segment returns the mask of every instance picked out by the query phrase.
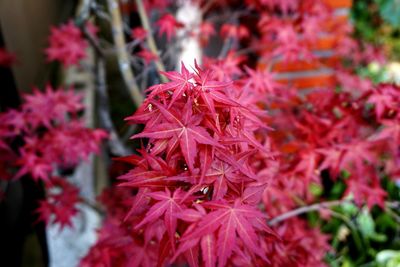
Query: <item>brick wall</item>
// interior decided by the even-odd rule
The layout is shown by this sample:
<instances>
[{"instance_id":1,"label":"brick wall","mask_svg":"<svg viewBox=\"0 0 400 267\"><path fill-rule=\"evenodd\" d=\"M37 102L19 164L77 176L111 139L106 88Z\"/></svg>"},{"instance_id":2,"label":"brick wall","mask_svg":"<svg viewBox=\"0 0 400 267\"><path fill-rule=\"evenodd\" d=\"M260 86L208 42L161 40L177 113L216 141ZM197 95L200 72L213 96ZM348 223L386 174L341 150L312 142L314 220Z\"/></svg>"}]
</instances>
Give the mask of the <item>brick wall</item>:
<instances>
[{"instance_id":1,"label":"brick wall","mask_svg":"<svg viewBox=\"0 0 400 267\"><path fill-rule=\"evenodd\" d=\"M312 46L313 54L317 60L311 61L300 60L293 62L283 62L278 60L272 67L272 71L277 72L277 80L283 83L288 84L300 89L310 89L330 85L334 83L334 80L332 67L338 62L339 58L334 54L333 49L339 37L325 32L318 33L318 38L314 45ZM352 4L352 0L325 0L327 4L333 8L334 10L332 18L324 26L326 29L338 23L348 23L350 9ZM261 68L264 66L261 62Z\"/></svg>"}]
</instances>

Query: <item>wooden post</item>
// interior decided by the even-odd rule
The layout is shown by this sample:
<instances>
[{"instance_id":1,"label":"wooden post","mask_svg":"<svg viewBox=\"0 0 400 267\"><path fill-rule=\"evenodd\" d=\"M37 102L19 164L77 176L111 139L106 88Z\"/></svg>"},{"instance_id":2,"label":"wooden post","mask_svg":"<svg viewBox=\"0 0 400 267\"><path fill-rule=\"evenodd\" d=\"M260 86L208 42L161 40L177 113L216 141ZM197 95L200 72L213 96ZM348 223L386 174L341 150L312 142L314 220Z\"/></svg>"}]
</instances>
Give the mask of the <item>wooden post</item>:
<instances>
[{"instance_id":1,"label":"wooden post","mask_svg":"<svg viewBox=\"0 0 400 267\"><path fill-rule=\"evenodd\" d=\"M13 71L18 89L24 91L29 91L33 85L43 85L45 76L45 60L44 49L47 44L47 38L50 31L50 26L61 22L73 9L75 1L53 0L0 0L0 24L6 48L17 55L18 61L13 67Z\"/></svg>"}]
</instances>

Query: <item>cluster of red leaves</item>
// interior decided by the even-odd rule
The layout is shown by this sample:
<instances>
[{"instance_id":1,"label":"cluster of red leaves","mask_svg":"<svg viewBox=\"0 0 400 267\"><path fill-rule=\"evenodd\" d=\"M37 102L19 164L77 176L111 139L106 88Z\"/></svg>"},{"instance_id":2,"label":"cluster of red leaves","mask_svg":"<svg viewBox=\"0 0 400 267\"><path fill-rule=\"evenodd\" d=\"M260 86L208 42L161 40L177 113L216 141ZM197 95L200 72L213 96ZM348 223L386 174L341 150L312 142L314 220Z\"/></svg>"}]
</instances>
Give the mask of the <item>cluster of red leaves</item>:
<instances>
[{"instance_id":1,"label":"cluster of red leaves","mask_svg":"<svg viewBox=\"0 0 400 267\"><path fill-rule=\"evenodd\" d=\"M148 33L147 32L144 28L140 27L136 27L131 30L131 37L136 40L138 41L142 41L146 38Z\"/></svg>"},{"instance_id":2,"label":"cluster of red leaves","mask_svg":"<svg viewBox=\"0 0 400 267\"><path fill-rule=\"evenodd\" d=\"M130 172L120 177L124 181L121 186L137 190L136 196L129 201L131 206L124 223L135 227L123 231L129 231L130 243L142 246L141 250L149 250L151 245L159 255L147 255L126 259L138 265L153 266L159 263L188 261L193 267L202 264L209 266L224 266L229 263L253 265L269 262L264 251L260 249L264 243L273 238L274 234L266 224L266 216L257 207L270 176L258 174L271 164L268 147L263 145L267 140L258 141L254 133L259 132L265 138L266 127L259 118L262 112L256 105L257 96L231 82L217 80L213 72L196 66L195 73L190 73L183 64L181 73L175 72L164 73L171 81L165 84L156 85L148 89L150 94L144 103L133 116L126 118L130 122L146 124L144 130L132 138L149 138L147 146L139 151L140 155L133 155L120 159L135 166ZM249 159L257 156L260 160L256 164Z\"/></svg>"},{"instance_id":3,"label":"cluster of red leaves","mask_svg":"<svg viewBox=\"0 0 400 267\"><path fill-rule=\"evenodd\" d=\"M40 201L39 207L36 211L39 215L39 220L44 221L46 224L51 222L52 223L60 225L60 230L67 226L72 227L72 222L71 220L78 212L76 205L79 201L79 189L66 181L67 180L57 177L53 177L48 181L46 183L47 195L45 200Z\"/></svg>"},{"instance_id":4,"label":"cluster of red leaves","mask_svg":"<svg viewBox=\"0 0 400 267\"><path fill-rule=\"evenodd\" d=\"M19 110L10 110L0 114L0 178L11 181L26 176L36 180L40 180L50 187L61 187L64 192L69 192L71 196L66 196L62 193L56 195L50 193L51 197L48 201L41 204L42 218L49 218L48 213L53 210L57 211L56 222L60 222L63 226L68 224L68 219L75 213L74 209L62 208L63 207L73 207L76 201L75 192L66 182L52 176L58 170L69 169L73 167L92 153L98 152L100 142L108 135L102 130L85 128L83 123L79 120L78 113L84 109L79 95L74 94L72 90L65 91L61 89L54 90L48 85L45 92L36 91L30 95L25 95L25 101ZM51 208L54 202L60 202L60 208ZM61 214L63 209L66 214Z\"/></svg>"},{"instance_id":5,"label":"cluster of red leaves","mask_svg":"<svg viewBox=\"0 0 400 267\"><path fill-rule=\"evenodd\" d=\"M164 34L166 35L168 41L170 41L172 37L176 35L176 29L181 28L183 25L175 19L175 17L170 14L167 13L159 19L156 23L156 24L158 27L160 36Z\"/></svg>"},{"instance_id":6,"label":"cluster of red leaves","mask_svg":"<svg viewBox=\"0 0 400 267\"><path fill-rule=\"evenodd\" d=\"M324 266L323 262L326 252L331 249L328 242L330 240L328 235L321 234L320 230L316 228L310 228L305 221L297 218L293 218L282 223L276 230L277 234L281 238L280 242L270 242L266 243L264 249L271 260L270 266L276 267L281 266Z\"/></svg>"},{"instance_id":7,"label":"cluster of red leaves","mask_svg":"<svg viewBox=\"0 0 400 267\"><path fill-rule=\"evenodd\" d=\"M249 33L248 28L242 25L237 26L237 25L228 24L224 24L221 28L220 33L223 38L231 38L244 39L248 38L250 34Z\"/></svg>"},{"instance_id":8,"label":"cluster of red leaves","mask_svg":"<svg viewBox=\"0 0 400 267\"><path fill-rule=\"evenodd\" d=\"M279 181L273 181L280 190L287 190L288 194L280 194L279 203L286 202L292 205L279 205L278 213L283 212L295 206L292 195L294 191L301 198L309 201L313 199L309 189L311 184L321 184L321 171L328 170L331 180L343 179L348 188L343 197L351 195L358 204L368 203L369 208L376 204L383 207L386 193L380 186L381 177L387 176L398 180L399 168L397 163L399 159L398 148L400 144L399 139L399 106L400 89L393 85L384 84L370 87L364 92L352 94L346 91L335 92L334 88L317 90L310 93L305 97L296 96L291 98L281 98L277 101L280 107L275 116L271 116L271 125L278 130L274 132L274 144L281 153L279 157L281 162L280 172L282 176ZM276 193L272 191L267 199L276 199ZM267 190L274 190L274 186Z\"/></svg>"},{"instance_id":9,"label":"cluster of red leaves","mask_svg":"<svg viewBox=\"0 0 400 267\"><path fill-rule=\"evenodd\" d=\"M45 51L48 61L59 61L65 66L75 65L81 60L86 57L86 49L88 45L87 41L83 38L83 34L79 28L71 21L58 27L51 27L51 33L49 37L49 47ZM96 32L96 29L89 24L87 28L92 34Z\"/></svg>"},{"instance_id":10,"label":"cluster of red leaves","mask_svg":"<svg viewBox=\"0 0 400 267\"><path fill-rule=\"evenodd\" d=\"M318 34L324 31L328 34L334 31L335 38L339 40L344 37L339 33L339 29L344 26L341 24L331 28L326 27L328 19L333 18L332 10L322 1L262 1L258 3L260 1L255 0L253 4L257 6L261 17L258 23L258 28L261 34L259 42L267 45L262 48L261 54L264 60L271 60L281 56L283 62L292 61L300 59L312 60L314 57L309 48L318 41ZM283 14L283 16L278 13L265 12L265 7L270 8L278 6Z\"/></svg>"}]
</instances>

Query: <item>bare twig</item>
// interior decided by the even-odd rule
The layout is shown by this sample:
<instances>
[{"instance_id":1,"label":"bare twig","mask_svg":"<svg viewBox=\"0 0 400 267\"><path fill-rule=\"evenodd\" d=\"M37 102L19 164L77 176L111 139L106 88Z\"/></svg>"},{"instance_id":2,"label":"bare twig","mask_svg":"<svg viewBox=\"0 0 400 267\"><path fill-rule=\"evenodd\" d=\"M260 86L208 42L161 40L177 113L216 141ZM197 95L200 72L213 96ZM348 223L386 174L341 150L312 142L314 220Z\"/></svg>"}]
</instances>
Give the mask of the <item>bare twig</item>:
<instances>
[{"instance_id":1,"label":"bare twig","mask_svg":"<svg viewBox=\"0 0 400 267\"><path fill-rule=\"evenodd\" d=\"M98 102L98 110L99 120L102 127L108 131L110 135L108 143L109 148L112 154L118 156L123 156L129 154L129 152L120 140L116 131L110 115L110 112L108 100L108 95L106 85L104 59L97 55L96 62L96 86Z\"/></svg>"},{"instance_id":2,"label":"bare twig","mask_svg":"<svg viewBox=\"0 0 400 267\"><path fill-rule=\"evenodd\" d=\"M282 214L270 220L268 223L271 226L275 225L280 222L293 217L297 216L301 214L319 210L319 209L324 208L329 208L331 207L340 205L344 203L351 203L351 201L349 200L334 200L336 201L324 202L318 203L307 206L301 207Z\"/></svg>"},{"instance_id":3,"label":"bare twig","mask_svg":"<svg viewBox=\"0 0 400 267\"><path fill-rule=\"evenodd\" d=\"M103 57L105 57L106 53L102 48L96 39L90 34L86 28L87 27L82 27L82 31L84 35L89 41L89 42L95 50L97 54L98 54Z\"/></svg>"},{"instance_id":4,"label":"bare twig","mask_svg":"<svg viewBox=\"0 0 400 267\"><path fill-rule=\"evenodd\" d=\"M386 201L385 204L385 211L396 220L396 222L400 224L400 216L394 211L392 210L400 211L400 202L395 201L391 202Z\"/></svg>"},{"instance_id":5,"label":"bare twig","mask_svg":"<svg viewBox=\"0 0 400 267\"><path fill-rule=\"evenodd\" d=\"M91 9L96 15L98 17L110 23L112 22L112 19L110 15L106 12L105 13L105 8L101 5L97 3L95 2L97 1L92 1L91 4ZM131 31L131 29L129 25L123 21L122 22L122 27L125 34L129 35Z\"/></svg>"},{"instance_id":6,"label":"bare twig","mask_svg":"<svg viewBox=\"0 0 400 267\"><path fill-rule=\"evenodd\" d=\"M159 72L164 72L165 68L160 58L159 52L155 41L152 34L153 31L152 31L151 27L146 10L145 9L142 0L135 0L139 15L143 28L148 32L147 37L146 39L148 47L153 54L157 55L157 59L155 60L155 64L158 71ZM159 73L160 78L162 82L167 82L167 81L166 77L165 77Z\"/></svg>"},{"instance_id":7,"label":"bare twig","mask_svg":"<svg viewBox=\"0 0 400 267\"><path fill-rule=\"evenodd\" d=\"M119 66L124 81L126 85L129 90L131 97L136 106L139 107L143 101L143 96L137 84L132 71L130 67L130 62L128 53L127 53L125 40L123 32L123 25L121 15L119 9L118 3L114 0L107 0L109 12L111 17L111 21L112 33L116 50Z\"/></svg>"},{"instance_id":8,"label":"bare twig","mask_svg":"<svg viewBox=\"0 0 400 267\"><path fill-rule=\"evenodd\" d=\"M104 216L106 212L102 207L95 202L92 201L86 198L81 197L80 200L81 203L91 208L96 211L99 215Z\"/></svg>"},{"instance_id":9,"label":"bare twig","mask_svg":"<svg viewBox=\"0 0 400 267\"><path fill-rule=\"evenodd\" d=\"M81 0L78 5L78 6L76 10L76 17L81 21L85 21L89 18L90 12L90 8L92 0Z\"/></svg>"},{"instance_id":10,"label":"bare twig","mask_svg":"<svg viewBox=\"0 0 400 267\"><path fill-rule=\"evenodd\" d=\"M386 200L385 205L387 208L396 209L396 210L400 211L400 202L398 201L387 201Z\"/></svg>"},{"instance_id":11,"label":"bare twig","mask_svg":"<svg viewBox=\"0 0 400 267\"><path fill-rule=\"evenodd\" d=\"M207 1L205 5L201 8L201 12L203 15L203 17L205 13L208 12L215 2L215 0L210 0L208 1Z\"/></svg>"},{"instance_id":12,"label":"bare twig","mask_svg":"<svg viewBox=\"0 0 400 267\"><path fill-rule=\"evenodd\" d=\"M218 60L219 58L220 60L225 58L232 47L234 43L234 42L233 38L227 37L224 42L222 47L218 56Z\"/></svg>"},{"instance_id":13,"label":"bare twig","mask_svg":"<svg viewBox=\"0 0 400 267\"><path fill-rule=\"evenodd\" d=\"M268 223L271 226L275 225L280 222L293 217L306 213L319 210L319 209L324 208L329 208L343 204L348 203L352 203L352 201L350 200L345 199L343 200L337 200L326 202L316 203L308 206L304 206L287 212L280 215L270 220ZM386 201L385 204L385 208L388 209L400 209L400 202L394 201ZM394 219L399 219L400 221L400 217Z\"/></svg>"}]
</instances>

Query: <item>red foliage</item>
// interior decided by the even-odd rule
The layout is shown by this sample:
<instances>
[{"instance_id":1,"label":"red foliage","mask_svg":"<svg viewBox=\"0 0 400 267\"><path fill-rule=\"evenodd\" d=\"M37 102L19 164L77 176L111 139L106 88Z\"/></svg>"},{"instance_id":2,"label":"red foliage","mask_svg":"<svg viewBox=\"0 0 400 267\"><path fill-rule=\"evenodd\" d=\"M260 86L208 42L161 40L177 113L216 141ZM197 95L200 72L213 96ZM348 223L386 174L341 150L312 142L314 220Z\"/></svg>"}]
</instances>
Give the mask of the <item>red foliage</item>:
<instances>
[{"instance_id":1,"label":"red foliage","mask_svg":"<svg viewBox=\"0 0 400 267\"><path fill-rule=\"evenodd\" d=\"M48 199L41 202L39 210L40 218L48 221L54 215L54 222L59 224L63 227L70 224L71 217L78 211L74 207L78 199L78 190L64 180L52 176L55 170L70 169L77 165L80 161L85 159L92 153L98 152L100 142L107 137L107 133L99 129L89 129L84 127L83 123L79 121L78 113L84 109L79 95L74 94L72 90L65 91L61 89L54 90L48 85L44 93L36 89L32 95L25 95L25 101L20 110L10 110L0 114L0 150L2 155L0 159L0 168L1 178L6 180L17 179L23 176L36 180L42 180L48 189ZM56 192L52 189L57 187L61 192ZM22 143L16 149L16 142Z\"/></svg>"},{"instance_id":2,"label":"red foliage","mask_svg":"<svg viewBox=\"0 0 400 267\"><path fill-rule=\"evenodd\" d=\"M176 29L179 28L183 27L183 25L179 22L177 21L173 15L169 14L166 14L160 18L156 23L156 24L159 28L159 34L160 36L164 34L166 35L168 41L172 40L171 39L172 36L173 38L176 34Z\"/></svg>"},{"instance_id":3,"label":"red foliage","mask_svg":"<svg viewBox=\"0 0 400 267\"><path fill-rule=\"evenodd\" d=\"M182 64L182 73L172 72L164 73L172 82L150 88L151 93L145 102L133 116L129 117L129 121L144 123L145 127L142 133L135 135L134 138L145 137L149 138L148 148L140 150L142 157L133 156L122 159L132 163L135 167L128 173L121 177L124 181L121 186L138 189L138 193L131 202L133 206L126 220L136 224L134 228L124 230L130 232L131 242L140 241L145 248L148 244L157 245L156 251L166 251L158 258L159 262L186 260L197 266L200 253L202 253L204 263L209 266L216 262L222 267L229 261L268 262L266 256L259 248L264 238L271 238L273 233L266 224L264 216L257 208L262 192L266 185L265 177L257 175L261 169L268 167L268 159L265 148L254 136L255 131L265 131L265 127L257 117L257 107L248 100L242 104L243 98L239 97L243 88L235 86L232 82L218 81L212 71L204 70L197 66L195 73L190 73ZM266 162L260 166L254 166L248 158L257 154Z\"/></svg>"},{"instance_id":4,"label":"red foliage","mask_svg":"<svg viewBox=\"0 0 400 267\"><path fill-rule=\"evenodd\" d=\"M59 224L61 229L67 226L72 227L72 217L78 213L76 206L79 200L79 189L69 183L61 178L53 177L48 182L46 186L48 190L47 198L39 203L39 208L36 210L39 214L39 219L47 223L52 223Z\"/></svg>"},{"instance_id":5,"label":"red foliage","mask_svg":"<svg viewBox=\"0 0 400 267\"><path fill-rule=\"evenodd\" d=\"M142 50L136 54L138 56L143 60L146 65L147 65L151 62L157 59L158 57L159 56L153 53L149 50L145 48L142 48Z\"/></svg>"},{"instance_id":6,"label":"red foliage","mask_svg":"<svg viewBox=\"0 0 400 267\"><path fill-rule=\"evenodd\" d=\"M244 39L249 37L249 32L247 28L241 25L237 26L237 25L228 24L224 24L221 28L221 36L225 38L233 38Z\"/></svg>"},{"instance_id":7,"label":"red foliage","mask_svg":"<svg viewBox=\"0 0 400 267\"><path fill-rule=\"evenodd\" d=\"M142 41L146 38L148 33L147 32L143 27L137 27L131 30L131 36L132 38L141 42Z\"/></svg>"},{"instance_id":8,"label":"red foliage","mask_svg":"<svg viewBox=\"0 0 400 267\"><path fill-rule=\"evenodd\" d=\"M87 41L83 37L83 35L80 29L74 25L72 21L67 22L69 23L63 24L59 28L53 27L51 29L51 34L49 38L49 47L45 51L48 61L60 61L64 66L68 66L77 64L80 60L86 57L86 49L88 45ZM93 26L91 29L89 26L89 30L92 29L92 35L93 33Z\"/></svg>"}]
</instances>

